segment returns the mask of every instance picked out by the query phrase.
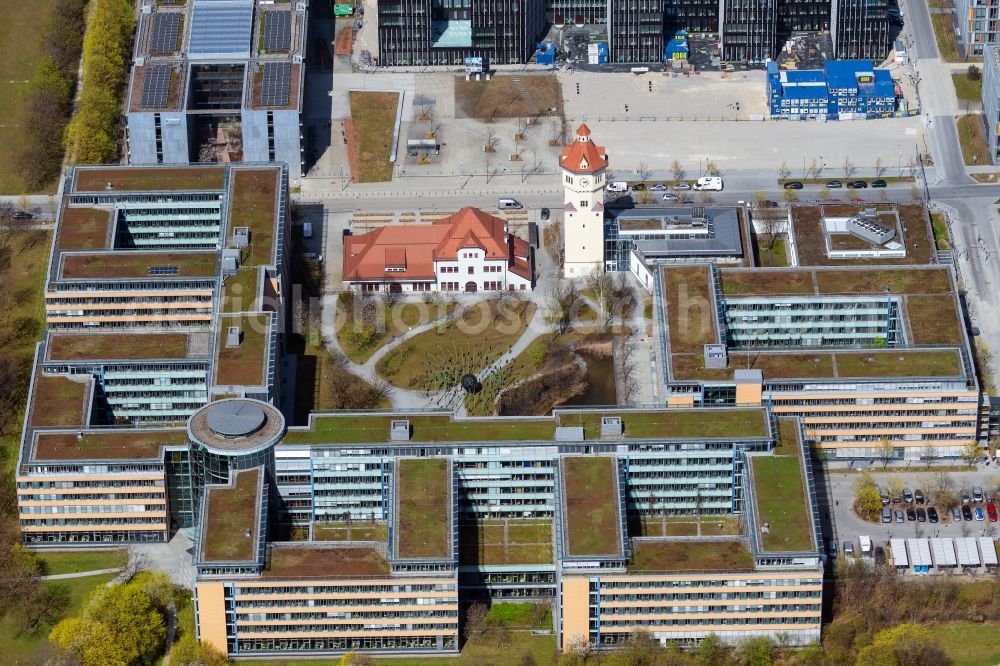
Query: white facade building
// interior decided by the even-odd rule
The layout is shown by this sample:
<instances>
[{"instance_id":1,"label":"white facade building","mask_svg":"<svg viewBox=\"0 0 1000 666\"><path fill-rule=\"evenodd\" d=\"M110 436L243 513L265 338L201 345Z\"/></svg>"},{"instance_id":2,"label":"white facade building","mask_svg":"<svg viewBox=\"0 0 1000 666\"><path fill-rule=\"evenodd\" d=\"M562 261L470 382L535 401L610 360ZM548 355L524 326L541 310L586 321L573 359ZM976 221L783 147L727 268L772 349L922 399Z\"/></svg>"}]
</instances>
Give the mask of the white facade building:
<instances>
[{"instance_id":1,"label":"white facade building","mask_svg":"<svg viewBox=\"0 0 1000 666\"><path fill-rule=\"evenodd\" d=\"M568 278L585 276L600 268L604 262L604 194L608 162L604 147L595 145L591 139L590 131L585 123L577 129L575 142L563 149L560 158L564 189L564 243L565 249L564 276Z\"/></svg>"}]
</instances>

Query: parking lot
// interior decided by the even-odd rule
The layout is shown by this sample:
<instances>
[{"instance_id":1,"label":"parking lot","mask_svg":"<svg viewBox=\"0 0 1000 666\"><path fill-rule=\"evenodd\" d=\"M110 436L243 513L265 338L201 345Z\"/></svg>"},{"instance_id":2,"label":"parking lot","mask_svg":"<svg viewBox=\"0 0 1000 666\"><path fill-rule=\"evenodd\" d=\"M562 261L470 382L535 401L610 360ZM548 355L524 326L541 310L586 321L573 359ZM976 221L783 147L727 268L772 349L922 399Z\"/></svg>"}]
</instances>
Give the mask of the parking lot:
<instances>
[{"instance_id":1,"label":"parking lot","mask_svg":"<svg viewBox=\"0 0 1000 666\"><path fill-rule=\"evenodd\" d=\"M891 538L936 537L1000 536L1000 522L991 522L986 514L982 520L975 519L974 510L980 507L985 515L987 511L986 501L978 503L971 501L973 487L981 486L985 495L995 494L1000 483L1000 474L988 468L979 470L945 472L952 485L952 493L961 501L962 489L967 490L970 496L969 508L973 511L973 519L955 521L950 512L937 504L934 493L940 485L942 472L930 471L896 472L872 472L880 488L888 488L891 480L896 479L903 482L904 487L914 492L921 490L926 498L924 504L901 502L888 505L893 514L891 523L871 522L862 519L853 511L854 483L859 474L832 470L827 477L833 501L833 530L838 540L855 539L860 535L867 535L878 541L884 542ZM908 510L925 509L935 507L939 514L939 522L911 520L906 514ZM897 522L895 511L903 511L904 523Z\"/></svg>"}]
</instances>

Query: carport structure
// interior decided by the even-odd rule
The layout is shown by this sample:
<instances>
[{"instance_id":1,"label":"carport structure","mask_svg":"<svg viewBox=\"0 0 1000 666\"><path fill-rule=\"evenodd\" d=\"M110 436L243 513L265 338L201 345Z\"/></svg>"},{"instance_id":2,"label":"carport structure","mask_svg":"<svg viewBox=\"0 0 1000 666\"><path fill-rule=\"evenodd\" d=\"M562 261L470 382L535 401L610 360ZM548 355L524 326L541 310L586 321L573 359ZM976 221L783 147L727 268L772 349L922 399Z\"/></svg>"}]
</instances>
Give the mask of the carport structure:
<instances>
[{"instance_id":1,"label":"carport structure","mask_svg":"<svg viewBox=\"0 0 1000 666\"><path fill-rule=\"evenodd\" d=\"M979 537L979 543L983 566L988 570L996 570L998 563L997 554L993 538L989 537Z\"/></svg>"},{"instance_id":2,"label":"carport structure","mask_svg":"<svg viewBox=\"0 0 1000 666\"><path fill-rule=\"evenodd\" d=\"M930 544L934 562L939 569L954 569L957 565L957 561L954 544L952 538L938 538L930 538Z\"/></svg>"},{"instance_id":3,"label":"carport structure","mask_svg":"<svg viewBox=\"0 0 1000 666\"><path fill-rule=\"evenodd\" d=\"M955 538L955 543L958 559L958 565L962 568L978 568L981 562L975 538L971 537Z\"/></svg>"},{"instance_id":4,"label":"carport structure","mask_svg":"<svg viewBox=\"0 0 1000 666\"><path fill-rule=\"evenodd\" d=\"M905 545L905 540L901 538L891 538L889 545L893 564L897 571L901 571L909 567L909 562Z\"/></svg>"},{"instance_id":5,"label":"carport structure","mask_svg":"<svg viewBox=\"0 0 1000 666\"><path fill-rule=\"evenodd\" d=\"M931 551L929 542L927 538L921 539L912 538L906 540L911 566L915 573L928 573L933 563L931 556Z\"/></svg>"}]
</instances>

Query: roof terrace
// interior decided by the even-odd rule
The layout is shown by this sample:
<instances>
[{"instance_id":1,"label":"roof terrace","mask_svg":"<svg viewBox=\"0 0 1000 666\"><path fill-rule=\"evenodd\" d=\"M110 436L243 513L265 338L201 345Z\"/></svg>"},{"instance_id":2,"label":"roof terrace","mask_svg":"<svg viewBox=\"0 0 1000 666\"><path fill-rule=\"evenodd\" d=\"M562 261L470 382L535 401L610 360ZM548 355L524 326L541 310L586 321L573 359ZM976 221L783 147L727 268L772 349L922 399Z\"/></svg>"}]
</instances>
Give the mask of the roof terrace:
<instances>
[{"instance_id":1,"label":"roof terrace","mask_svg":"<svg viewBox=\"0 0 1000 666\"><path fill-rule=\"evenodd\" d=\"M223 190L225 183L226 167L206 165L202 166L168 167L111 167L75 168L72 192L94 192L111 190L124 191L188 191Z\"/></svg>"},{"instance_id":2,"label":"roof terrace","mask_svg":"<svg viewBox=\"0 0 1000 666\"><path fill-rule=\"evenodd\" d=\"M180 333L93 333L83 334L51 333L46 348L48 361L135 360L170 359L183 359L189 356L189 335Z\"/></svg>"},{"instance_id":3,"label":"roof terrace","mask_svg":"<svg viewBox=\"0 0 1000 666\"><path fill-rule=\"evenodd\" d=\"M43 432L36 433L32 460L38 461L59 460L134 460L160 458L162 446L181 446L187 443L185 430L146 430L132 429L112 430L85 431L81 434L70 432L53 433Z\"/></svg>"},{"instance_id":4,"label":"roof terrace","mask_svg":"<svg viewBox=\"0 0 1000 666\"><path fill-rule=\"evenodd\" d=\"M249 315L220 317L217 339L215 384L226 386L259 386L264 384L269 350L269 340L272 315L267 313ZM227 330L233 326L239 326L241 340L239 346L227 346Z\"/></svg>"},{"instance_id":5,"label":"roof terrace","mask_svg":"<svg viewBox=\"0 0 1000 666\"><path fill-rule=\"evenodd\" d=\"M811 522L805 489L805 480L797 429L790 433L784 429L781 450L787 454L761 454L749 455L753 488L753 499L760 542L765 552L808 552L816 549L813 539ZM788 436L795 436L795 444L788 442Z\"/></svg>"},{"instance_id":6,"label":"roof terrace","mask_svg":"<svg viewBox=\"0 0 1000 666\"><path fill-rule=\"evenodd\" d=\"M623 551L621 539L621 521L615 459L609 456L565 456L561 461L564 514L563 519L566 555L571 557L602 556L620 557Z\"/></svg>"},{"instance_id":7,"label":"roof terrace","mask_svg":"<svg viewBox=\"0 0 1000 666\"><path fill-rule=\"evenodd\" d=\"M113 228L110 209L97 208L85 208L65 206L61 213L57 245L57 250L93 250L109 248L111 244L111 232Z\"/></svg>"},{"instance_id":8,"label":"roof terrace","mask_svg":"<svg viewBox=\"0 0 1000 666\"><path fill-rule=\"evenodd\" d=\"M259 468L233 473L233 480L230 486L208 486L206 490L205 511L202 529L201 561L212 562L249 561L254 559L258 537L258 513L260 509L260 487L263 469Z\"/></svg>"},{"instance_id":9,"label":"roof terrace","mask_svg":"<svg viewBox=\"0 0 1000 666\"><path fill-rule=\"evenodd\" d=\"M467 565L492 566L546 564L554 564L551 520L514 519L504 520L497 519L460 523L459 528L460 550L460 564Z\"/></svg>"},{"instance_id":10,"label":"roof terrace","mask_svg":"<svg viewBox=\"0 0 1000 666\"><path fill-rule=\"evenodd\" d=\"M88 424L89 416L89 398L93 381L90 376L74 377L48 375L37 373L33 384L31 419L29 424L33 427L77 427Z\"/></svg>"},{"instance_id":11,"label":"roof terrace","mask_svg":"<svg viewBox=\"0 0 1000 666\"><path fill-rule=\"evenodd\" d=\"M446 559L452 556L452 540L451 465L447 458L405 458L397 461L395 498L396 510L394 536L396 544L395 555L397 559Z\"/></svg>"},{"instance_id":12,"label":"roof terrace","mask_svg":"<svg viewBox=\"0 0 1000 666\"><path fill-rule=\"evenodd\" d=\"M60 277L64 279L132 279L147 278L170 279L198 277L202 278L213 277L217 274L217 255L216 251L152 252L127 250L112 252L90 253L62 253L61 258L61 270Z\"/></svg>"},{"instance_id":13,"label":"roof terrace","mask_svg":"<svg viewBox=\"0 0 1000 666\"><path fill-rule=\"evenodd\" d=\"M226 234L227 243L232 236L234 227L248 227L250 232L250 247L244 262L252 266L269 265L274 264L274 257L277 211L277 193L280 170L275 168L259 168L253 169L237 168L232 171L232 190L229 208L229 222Z\"/></svg>"},{"instance_id":14,"label":"roof terrace","mask_svg":"<svg viewBox=\"0 0 1000 666\"><path fill-rule=\"evenodd\" d=\"M691 539L669 540L641 540L632 540L632 560L627 567L630 572L674 572L679 571L690 572L713 571L753 571L755 561L745 543L739 539L725 540L703 540Z\"/></svg>"},{"instance_id":15,"label":"roof terrace","mask_svg":"<svg viewBox=\"0 0 1000 666\"><path fill-rule=\"evenodd\" d=\"M298 578L321 578L363 576L368 577L389 575L389 567L385 558L376 547L320 545L302 546L290 544L276 544L271 548L269 563L263 573L263 577Z\"/></svg>"}]
</instances>

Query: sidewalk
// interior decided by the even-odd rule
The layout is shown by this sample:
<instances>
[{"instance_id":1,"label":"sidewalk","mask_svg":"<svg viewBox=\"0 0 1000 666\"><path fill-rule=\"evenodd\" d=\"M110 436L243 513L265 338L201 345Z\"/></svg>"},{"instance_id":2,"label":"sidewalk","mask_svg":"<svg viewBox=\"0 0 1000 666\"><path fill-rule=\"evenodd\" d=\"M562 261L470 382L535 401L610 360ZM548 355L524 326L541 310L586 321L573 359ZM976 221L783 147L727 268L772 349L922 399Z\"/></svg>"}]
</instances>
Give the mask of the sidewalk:
<instances>
[{"instance_id":1,"label":"sidewalk","mask_svg":"<svg viewBox=\"0 0 1000 666\"><path fill-rule=\"evenodd\" d=\"M46 581L72 579L77 578L81 578L105 574L118 573L122 568L110 568L106 569L103 569L61 574L39 576L38 580Z\"/></svg>"}]
</instances>

